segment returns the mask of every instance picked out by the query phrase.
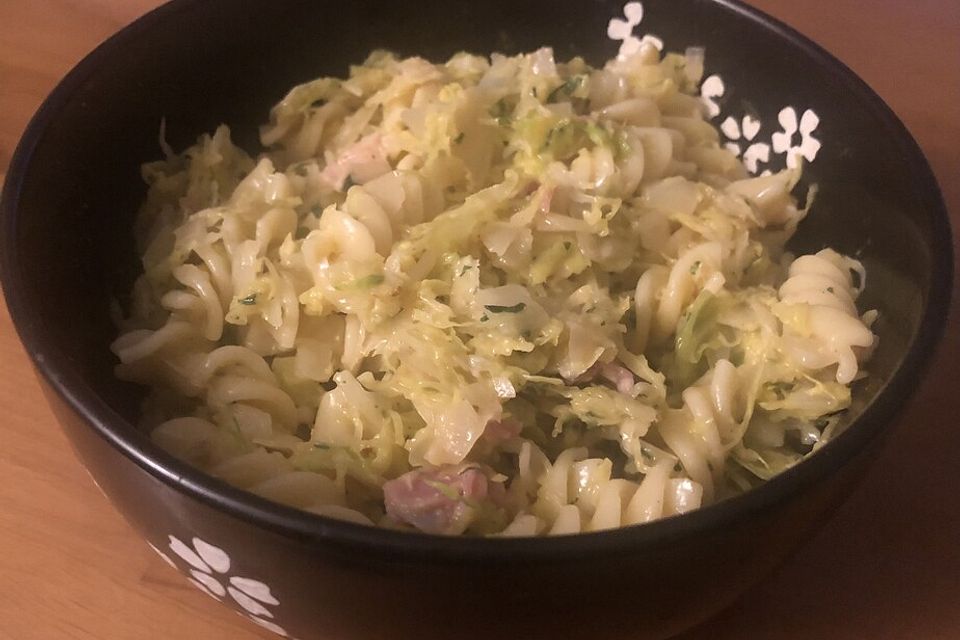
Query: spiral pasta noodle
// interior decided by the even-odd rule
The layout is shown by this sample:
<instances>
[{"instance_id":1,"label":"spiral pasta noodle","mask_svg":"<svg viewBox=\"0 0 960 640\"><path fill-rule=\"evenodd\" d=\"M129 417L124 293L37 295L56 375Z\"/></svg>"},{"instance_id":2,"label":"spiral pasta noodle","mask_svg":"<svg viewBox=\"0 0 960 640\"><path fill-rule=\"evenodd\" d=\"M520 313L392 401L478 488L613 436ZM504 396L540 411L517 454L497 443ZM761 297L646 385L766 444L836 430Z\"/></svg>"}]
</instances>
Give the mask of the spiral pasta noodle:
<instances>
[{"instance_id":1,"label":"spiral pasta noodle","mask_svg":"<svg viewBox=\"0 0 960 640\"><path fill-rule=\"evenodd\" d=\"M833 434L877 338L869 330L876 313L859 314L855 303L866 282L861 264L830 249L793 259L784 247L806 213L793 196L800 168L754 178L720 140L695 94L702 69L699 53L664 55L648 46L596 69L579 59L558 63L549 48L514 57L459 54L441 65L376 51L346 79L323 78L295 87L274 107L260 134L267 151L254 158L235 146L224 126L183 152L142 167L149 189L135 228L143 266L113 348L119 377L149 386L142 418L154 441L171 454L255 495L298 509L364 524L450 535L562 535L639 524L689 511L749 488L808 456Z\"/></svg>"}]
</instances>

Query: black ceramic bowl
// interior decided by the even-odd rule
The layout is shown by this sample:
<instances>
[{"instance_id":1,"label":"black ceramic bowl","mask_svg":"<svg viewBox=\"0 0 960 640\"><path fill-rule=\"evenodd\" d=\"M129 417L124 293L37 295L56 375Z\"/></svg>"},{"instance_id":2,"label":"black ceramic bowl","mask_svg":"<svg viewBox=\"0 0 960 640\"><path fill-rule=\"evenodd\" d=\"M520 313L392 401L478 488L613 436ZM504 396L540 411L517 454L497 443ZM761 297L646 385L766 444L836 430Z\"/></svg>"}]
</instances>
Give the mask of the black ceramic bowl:
<instances>
[{"instance_id":1,"label":"black ceramic bowl","mask_svg":"<svg viewBox=\"0 0 960 640\"><path fill-rule=\"evenodd\" d=\"M953 263L947 215L928 165L904 127L876 95L839 62L787 27L730 0L646 0L640 26L639 4L597 0L338 2L278 0L177 0L132 24L95 51L64 79L32 120L12 163L2 199L2 279L10 311L52 405L82 460L116 506L150 543L201 587L266 627L298 638L538 638L588 634L593 638L655 638L675 633L726 606L818 528L861 476L870 452L914 388L944 327ZM709 79L703 90L729 137L762 160L758 169L782 167L785 148L797 148L809 157L804 181L821 185L816 207L794 242L799 251L831 246L862 258L870 277L862 308L878 308L880 344L843 435L805 462L750 493L681 517L608 532L550 539L454 539L366 528L288 509L241 492L171 458L134 427L140 391L113 379L109 301L127 291L138 269L130 228L144 191L138 165L159 155L156 130L164 117L172 146L181 148L225 121L248 149L256 150L256 126L289 86L319 75L340 74L375 47L442 60L459 50L519 52L551 44L561 59L578 54L597 64L617 53L618 41L653 32L672 50L705 45Z\"/></svg>"}]
</instances>

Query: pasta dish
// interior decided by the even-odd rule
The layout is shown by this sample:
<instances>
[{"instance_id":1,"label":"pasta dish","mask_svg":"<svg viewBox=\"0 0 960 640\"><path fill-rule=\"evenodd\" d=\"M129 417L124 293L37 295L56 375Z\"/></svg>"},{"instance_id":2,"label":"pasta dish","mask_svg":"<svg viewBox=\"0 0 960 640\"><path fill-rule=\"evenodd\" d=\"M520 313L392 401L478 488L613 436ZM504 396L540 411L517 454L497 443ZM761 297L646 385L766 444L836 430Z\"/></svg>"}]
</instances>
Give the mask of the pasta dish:
<instances>
[{"instance_id":1,"label":"pasta dish","mask_svg":"<svg viewBox=\"0 0 960 640\"><path fill-rule=\"evenodd\" d=\"M150 387L142 417L155 442L176 457L262 497L329 517L432 534L513 535L569 534L641 523L689 511L744 491L797 463L831 438L876 340L870 328L876 312L859 313L855 303L866 282L862 264L829 248L795 257L784 249L815 197L793 195L802 168L753 177L721 142L695 93L703 73L703 50L664 54L646 45L636 53L594 68L579 58L557 63L550 48L512 57L459 54L442 64L375 51L345 79L323 78L294 87L273 109L260 135L265 151L254 157L234 145L224 125L179 155L163 143L166 159L142 167L149 190L135 227L143 266L114 345L118 376Z\"/></svg>"}]
</instances>

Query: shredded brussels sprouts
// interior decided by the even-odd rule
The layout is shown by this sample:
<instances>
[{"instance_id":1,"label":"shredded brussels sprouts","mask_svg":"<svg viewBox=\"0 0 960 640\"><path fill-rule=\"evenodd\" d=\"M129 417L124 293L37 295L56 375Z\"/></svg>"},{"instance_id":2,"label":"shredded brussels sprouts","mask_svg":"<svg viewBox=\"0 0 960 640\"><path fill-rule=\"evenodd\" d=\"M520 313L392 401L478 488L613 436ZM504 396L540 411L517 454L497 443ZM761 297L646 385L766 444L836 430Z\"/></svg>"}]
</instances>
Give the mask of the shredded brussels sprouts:
<instances>
[{"instance_id":1,"label":"shredded brussels sprouts","mask_svg":"<svg viewBox=\"0 0 960 640\"><path fill-rule=\"evenodd\" d=\"M274 107L260 134L267 151L254 158L232 144L226 126L181 153L142 168L150 189L136 228L144 269L114 348L120 376L152 387L143 415L157 443L178 457L263 497L301 509L363 523L442 534L525 535L575 533L639 523L678 514L742 491L802 460L835 433L875 341L869 326L876 314L859 315L855 302L866 281L861 264L830 249L794 259L783 248L806 213L792 195L800 168L754 178L720 140L695 92L704 67L702 49L681 56L647 47L595 69L579 58L558 63L549 48L514 57L459 54L442 64L376 51L344 79L323 78L295 87Z\"/></svg>"}]
</instances>

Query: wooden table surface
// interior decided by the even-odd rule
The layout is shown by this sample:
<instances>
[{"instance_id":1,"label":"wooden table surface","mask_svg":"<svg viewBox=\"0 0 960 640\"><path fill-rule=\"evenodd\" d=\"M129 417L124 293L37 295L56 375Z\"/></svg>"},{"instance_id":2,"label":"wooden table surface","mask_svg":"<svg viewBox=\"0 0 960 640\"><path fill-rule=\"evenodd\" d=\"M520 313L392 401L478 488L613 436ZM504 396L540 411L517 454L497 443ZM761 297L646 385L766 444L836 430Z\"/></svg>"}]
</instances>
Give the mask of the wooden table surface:
<instances>
[{"instance_id":1,"label":"wooden table surface","mask_svg":"<svg viewBox=\"0 0 960 640\"><path fill-rule=\"evenodd\" d=\"M960 333L955 312L933 368L869 477L839 515L786 566L717 618L684 636L685 640L749 638L776 639L909 639L960 638L960 437L960 392ZM100 494L73 455L45 403L7 313L0 302L0 592L0 640L118 639L123 640L248 639L272 637L195 590L148 549ZM811 36L859 73L895 110L918 139L940 180L953 220L955 245L960 222L960 2L953 0L754 0L754 4ZM0 179L27 120L56 82L97 43L157 4L159 0L0 0Z\"/></svg>"}]
</instances>

